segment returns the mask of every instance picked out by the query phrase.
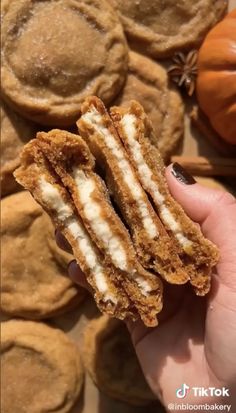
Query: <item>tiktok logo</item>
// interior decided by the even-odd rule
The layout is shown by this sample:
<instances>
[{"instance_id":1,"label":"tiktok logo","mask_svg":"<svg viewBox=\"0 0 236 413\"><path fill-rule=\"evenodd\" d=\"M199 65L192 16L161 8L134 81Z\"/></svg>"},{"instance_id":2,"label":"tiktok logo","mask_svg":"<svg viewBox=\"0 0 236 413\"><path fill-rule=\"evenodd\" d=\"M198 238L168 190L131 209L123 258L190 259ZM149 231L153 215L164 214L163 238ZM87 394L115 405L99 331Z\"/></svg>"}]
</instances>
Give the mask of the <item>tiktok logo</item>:
<instances>
[{"instance_id":1,"label":"tiktok logo","mask_svg":"<svg viewBox=\"0 0 236 413\"><path fill-rule=\"evenodd\" d=\"M184 383L180 388L176 390L176 396L181 399L185 398L188 392L188 390L191 388L186 384Z\"/></svg>"}]
</instances>

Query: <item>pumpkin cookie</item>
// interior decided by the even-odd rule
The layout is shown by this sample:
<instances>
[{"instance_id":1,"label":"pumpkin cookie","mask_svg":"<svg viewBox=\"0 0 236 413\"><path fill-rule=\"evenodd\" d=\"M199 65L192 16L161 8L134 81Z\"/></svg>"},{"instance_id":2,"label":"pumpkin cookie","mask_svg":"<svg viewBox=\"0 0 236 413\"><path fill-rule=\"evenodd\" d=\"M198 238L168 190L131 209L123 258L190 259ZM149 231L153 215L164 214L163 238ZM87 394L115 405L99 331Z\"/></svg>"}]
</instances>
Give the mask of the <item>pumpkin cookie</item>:
<instances>
[{"instance_id":1,"label":"pumpkin cookie","mask_svg":"<svg viewBox=\"0 0 236 413\"><path fill-rule=\"evenodd\" d=\"M120 210L124 220L130 231L131 237L139 260L144 267L161 275L166 281L176 284L183 284L187 282L189 277L184 269L176 251L175 246L155 212L147 196L133 167L111 119L102 102L97 97L91 97L86 99L82 106L82 115L77 124L81 135L87 142L97 161L105 170L105 174L108 176L107 183Z\"/></svg>"},{"instance_id":2,"label":"pumpkin cookie","mask_svg":"<svg viewBox=\"0 0 236 413\"><path fill-rule=\"evenodd\" d=\"M141 105L133 100L128 108L112 107L110 113L113 121L131 162L143 187L152 200L155 209L162 223L173 241L175 241L175 246L184 265L185 270L190 278L190 282L193 286L197 295L204 295L208 293L211 285L211 273L219 258L219 252L216 246L204 237L201 231L189 217L185 213L181 206L174 200L169 191L165 176L164 166L159 152L157 148L153 147L150 143L149 137L152 132L152 127Z\"/></svg>"},{"instance_id":3,"label":"pumpkin cookie","mask_svg":"<svg viewBox=\"0 0 236 413\"><path fill-rule=\"evenodd\" d=\"M129 318L142 320L147 327L157 326L157 316L162 308L162 284L159 275L171 284L183 284L190 281L197 295L204 295L208 293L211 281L211 271L217 262L219 256L217 247L205 238L200 230L184 212L180 205L171 197L165 178L163 161L157 148L151 144L150 137L153 133L152 126L140 104L133 100L128 108L112 107L109 114L101 100L91 95L81 105L81 115L77 124L81 136L57 129L38 133L36 138L27 143L21 155L21 166L13 173L18 182L28 189L49 215L55 226L59 228L71 246L75 257L92 288L95 301L102 312L121 319ZM116 206L109 198L108 187Z\"/></svg>"},{"instance_id":4,"label":"pumpkin cookie","mask_svg":"<svg viewBox=\"0 0 236 413\"><path fill-rule=\"evenodd\" d=\"M162 66L143 56L134 52L130 52L129 57L128 76L124 87L115 102L115 104L123 106L127 105L132 100L136 100L140 102L151 121L154 129L153 144L158 147L166 163L181 141L183 136L184 128L184 108L182 100L179 94L176 90L169 88L167 72Z\"/></svg>"},{"instance_id":5,"label":"pumpkin cookie","mask_svg":"<svg viewBox=\"0 0 236 413\"><path fill-rule=\"evenodd\" d=\"M106 316L103 316L90 322L84 332L84 338L82 356L85 366L93 381L101 391L110 396L135 405L144 405L156 399L155 398L148 386L143 375L128 332L125 324L117 320L110 319Z\"/></svg>"},{"instance_id":6,"label":"pumpkin cookie","mask_svg":"<svg viewBox=\"0 0 236 413\"><path fill-rule=\"evenodd\" d=\"M49 218L39 205L37 204L28 192L21 192L3 199L1 202L2 214L2 225L1 229L2 243L2 297L1 301L2 309L5 313L18 316L35 319L41 319L49 317L55 314L62 313L81 302L85 295L85 291L76 287L72 282L67 275L67 264L71 259L71 255L63 252L56 245L54 239L54 230Z\"/></svg>"},{"instance_id":7,"label":"pumpkin cookie","mask_svg":"<svg viewBox=\"0 0 236 413\"><path fill-rule=\"evenodd\" d=\"M104 0L84 0L80 1L64 0L37 1L27 0L3 0L2 5L3 22L2 27L2 91L5 99L19 112L28 118L47 125L71 125L78 117L81 100L90 94L96 94L108 103L116 96L124 82L127 68L127 46L121 25L114 10Z\"/></svg>"},{"instance_id":8,"label":"pumpkin cookie","mask_svg":"<svg viewBox=\"0 0 236 413\"><path fill-rule=\"evenodd\" d=\"M33 137L36 131L36 125L24 119L9 108L1 102L1 195L4 196L13 192L17 191L20 187L13 176L13 172L19 165L19 153L23 146L29 139Z\"/></svg>"},{"instance_id":9,"label":"pumpkin cookie","mask_svg":"<svg viewBox=\"0 0 236 413\"><path fill-rule=\"evenodd\" d=\"M80 394L83 383L83 370L78 349L67 337L64 333L58 330L41 323L26 321L13 320L2 323L1 348L2 386L2 413L48 413L52 412L59 413L65 413L69 412Z\"/></svg>"},{"instance_id":10,"label":"pumpkin cookie","mask_svg":"<svg viewBox=\"0 0 236 413\"><path fill-rule=\"evenodd\" d=\"M163 1L159 0L112 0L119 12L120 17L129 40L132 46L143 53L156 57L163 57L170 56L177 50L190 48L199 45L210 28L216 24L225 14L227 7L227 0L184 0L186 1L167 0Z\"/></svg>"},{"instance_id":11,"label":"pumpkin cookie","mask_svg":"<svg viewBox=\"0 0 236 413\"><path fill-rule=\"evenodd\" d=\"M122 319L131 317L133 319L141 318L149 327L157 324L156 314L162 309L162 284L159 277L145 270L140 264L138 260L128 232L123 223L112 208L105 185L99 176L93 172L94 159L88 147L81 137L72 134L66 131L53 130L47 133L38 133L37 138L29 142L24 148L21 158L21 167L14 173L18 181L33 194L35 198L50 215L54 223L65 236L72 247L74 255L80 267L85 274L93 290L95 299L99 308L104 312Z\"/></svg>"}]
</instances>

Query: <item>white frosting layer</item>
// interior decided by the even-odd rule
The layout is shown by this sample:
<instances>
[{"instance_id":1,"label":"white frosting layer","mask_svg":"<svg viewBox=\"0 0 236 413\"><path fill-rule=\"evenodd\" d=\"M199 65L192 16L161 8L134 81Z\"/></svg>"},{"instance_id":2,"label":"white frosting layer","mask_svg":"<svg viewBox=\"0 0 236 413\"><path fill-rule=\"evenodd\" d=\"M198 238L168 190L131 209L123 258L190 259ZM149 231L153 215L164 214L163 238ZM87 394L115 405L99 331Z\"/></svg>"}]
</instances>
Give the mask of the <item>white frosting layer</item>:
<instances>
[{"instance_id":1,"label":"white frosting layer","mask_svg":"<svg viewBox=\"0 0 236 413\"><path fill-rule=\"evenodd\" d=\"M94 179L85 175L84 171L78 169L74 169L73 173L73 177L75 181L77 188L79 198L82 205L85 216L88 220L90 224L92 229L96 235L99 240L101 241L110 257L115 267L127 272L130 270L127 259L127 254L122 243L120 238L115 235L109 225L103 217L101 205L93 198L93 194L94 190L98 190ZM113 209L107 201L107 207L110 211L110 214L115 214Z\"/></svg>"},{"instance_id":2,"label":"white frosting layer","mask_svg":"<svg viewBox=\"0 0 236 413\"><path fill-rule=\"evenodd\" d=\"M73 212L71 208L64 202L59 191L50 183L43 177L41 176L39 183L40 185L41 193L43 198L49 206L51 208L57 212L57 215L59 220L63 221L71 216Z\"/></svg>"},{"instance_id":3,"label":"white frosting layer","mask_svg":"<svg viewBox=\"0 0 236 413\"><path fill-rule=\"evenodd\" d=\"M157 183L152 179L152 171L146 162L142 153L142 149L140 144L136 138L136 129L135 125L136 119L133 114L125 114L122 119L121 122L126 138L126 141L132 153L133 158L136 163L140 181L141 181L143 186L152 194L154 201L159 207L160 216L164 222L171 230L174 234L179 243L185 248L190 246L193 243L183 235L181 227L171 212L165 205L165 199L159 190Z\"/></svg>"},{"instance_id":4,"label":"white frosting layer","mask_svg":"<svg viewBox=\"0 0 236 413\"><path fill-rule=\"evenodd\" d=\"M67 227L73 236L77 241L81 252L82 252L86 262L87 266L92 270L93 274L96 284L97 288L101 294L104 294L105 300L111 300L115 304L117 303L117 299L115 298L113 294L109 293L108 287L104 273L103 268L99 262L96 254L92 247L90 239L85 230L78 221L76 217L72 217L68 223Z\"/></svg>"},{"instance_id":5,"label":"white frosting layer","mask_svg":"<svg viewBox=\"0 0 236 413\"><path fill-rule=\"evenodd\" d=\"M89 236L83 226L74 214L71 208L63 200L59 190L47 181L45 177L41 176L39 183L43 200L44 202L48 204L50 208L56 212L59 220L63 221L73 237L77 242L80 251L83 256L88 267L92 272L97 289L104 297L104 302L109 300L116 304L117 304L117 300L113 293L110 290L104 274L104 269L100 263Z\"/></svg>"},{"instance_id":6,"label":"white frosting layer","mask_svg":"<svg viewBox=\"0 0 236 413\"><path fill-rule=\"evenodd\" d=\"M132 168L129 163L124 156L123 151L121 146L107 128L103 125L103 121L101 116L94 107L92 110L84 114L82 118L85 122L91 126L93 126L97 133L102 136L106 145L111 151L111 152L116 159L117 164L119 168L122 173L124 181L129 188L130 192L137 204L139 213L144 227L149 237L152 239L159 235L157 226L150 215L146 202L143 195L143 190L135 175Z\"/></svg>"}]
</instances>

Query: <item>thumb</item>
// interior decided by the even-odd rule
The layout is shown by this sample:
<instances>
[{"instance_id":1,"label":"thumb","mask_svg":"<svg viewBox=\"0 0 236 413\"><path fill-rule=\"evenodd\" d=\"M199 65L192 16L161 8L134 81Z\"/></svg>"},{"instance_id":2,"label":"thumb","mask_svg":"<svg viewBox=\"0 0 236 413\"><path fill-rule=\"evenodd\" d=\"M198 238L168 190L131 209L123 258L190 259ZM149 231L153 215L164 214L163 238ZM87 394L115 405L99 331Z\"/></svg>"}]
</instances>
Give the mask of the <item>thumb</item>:
<instances>
[{"instance_id":1,"label":"thumb","mask_svg":"<svg viewBox=\"0 0 236 413\"><path fill-rule=\"evenodd\" d=\"M218 271L220 276L224 277L224 280L228 282L236 288L236 201L235 197L228 192L205 187L199 184L178 164L171 164L166 170L166 177L170 192L173 196L181 205L189 217L194 221L200 224L202 231L205 236L219 247L221 257L218 266Z\"/></svg>"}]
</instances>

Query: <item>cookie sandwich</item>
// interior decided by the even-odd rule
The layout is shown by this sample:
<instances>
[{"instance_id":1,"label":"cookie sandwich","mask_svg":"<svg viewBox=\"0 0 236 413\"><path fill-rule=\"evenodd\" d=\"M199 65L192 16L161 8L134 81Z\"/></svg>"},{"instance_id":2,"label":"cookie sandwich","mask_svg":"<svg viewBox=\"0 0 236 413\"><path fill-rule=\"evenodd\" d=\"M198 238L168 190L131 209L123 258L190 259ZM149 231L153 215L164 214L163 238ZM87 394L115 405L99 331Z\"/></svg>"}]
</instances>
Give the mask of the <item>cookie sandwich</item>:
<instances>
[{"instance_id":1,"label":"cookie sandwich","mask_svg":"<svg viewBox=\"0 0 236 413\"><path fill-rule=\"evenodd\" d=\"M29 192L23 191L4 198L1 202L2 221L1 232L2 259L1 288L1 310L10 316L21 317L29 319L45 319L62 314L80 305L86 296L85 290L80 288L67 277L67 266L73 256L61 250L56 244L54 234L54 228L48 216L33 198Z\"/></svg>"},{"instance_id":2,"label":"cookie sandwich","mask_svg":"<svg viewBox=\"0 0 236 413\"><path fill-rule=\"evenodd\" d=\"M84 272L94 292L95 300L102 311L119 318L142 319L147 326L155 326L157 322L157 314L162 310L162 279L171 284L184 284L189 281L200 296L206 294L210 287L210 271L217 261L218 255L217 248L204 238L200 231L170 195L164 177L164 168L159 152L149 141L148 134L151 130L151 126L141 106L136 102L131 103L130 108L123 109L113 108L109 114L101 100L95 97L88 97L81 106L81 116L77 123L80 135L75 135L65 131L57 130L38 133L36 138L25 146L21 156L21 166L15 173L16 178L34 197L44 208L71 245L78 264ZM125 115L135 117L135 123L129 122L126 129L122 130L122 120ZM127 141L131 142L131 149L125 140L128 132Z\"/></svg>"}]
</instances>

